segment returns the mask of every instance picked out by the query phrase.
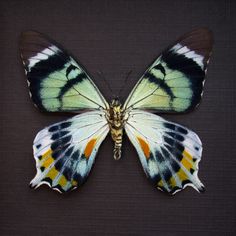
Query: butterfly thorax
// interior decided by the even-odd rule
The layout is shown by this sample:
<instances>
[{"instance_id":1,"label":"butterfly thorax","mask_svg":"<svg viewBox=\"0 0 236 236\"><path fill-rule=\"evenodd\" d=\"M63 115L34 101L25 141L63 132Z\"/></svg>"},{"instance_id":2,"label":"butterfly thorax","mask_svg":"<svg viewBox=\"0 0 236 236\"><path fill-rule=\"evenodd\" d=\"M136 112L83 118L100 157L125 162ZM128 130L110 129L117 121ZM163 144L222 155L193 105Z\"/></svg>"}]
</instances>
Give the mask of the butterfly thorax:
<instances>
[{"instance_id":1,"label":"butterfly thorax","mask_svg":"<svg viewBox=\"0 0 236 236\"><path fill-rule=\"evenodd\" d=\"M111 133L111 136L114 142L115 142L114 151L114 159L116 160L120 159L121 155L121 149L122 143L124 116L120 101L117 99L113 99L110 105L110 106L109 110L107 114L107 118L109 125Z\"/></svg>"}]
</instances>

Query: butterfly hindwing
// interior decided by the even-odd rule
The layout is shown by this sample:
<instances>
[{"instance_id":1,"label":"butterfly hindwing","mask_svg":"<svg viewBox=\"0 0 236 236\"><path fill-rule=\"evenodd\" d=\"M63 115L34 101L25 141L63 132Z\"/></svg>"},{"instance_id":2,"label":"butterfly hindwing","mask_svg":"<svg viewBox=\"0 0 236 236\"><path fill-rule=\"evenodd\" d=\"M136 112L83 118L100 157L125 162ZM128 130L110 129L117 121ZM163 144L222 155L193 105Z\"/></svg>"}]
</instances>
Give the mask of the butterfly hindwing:
<instances>
[{"instance_id":1,"label":"butterfly hindwing","mask_svg":"<svg viewBox=\"0 0 236 236\"><path fill-rule=\"evenodd\" d=\"M167 192L173 194L189 185L199 191L203 191L204 187L197 175L198 173L198 164L201 158L202 148L201 141L195 133L184 127L174 123L165 120L158 116L151 113L139 110L134 110L129 112L126 124L125 125L125 130L130 140L133 144L137 151L144 170L146 174L154 183L157 188Z\"/></svg>"},{"instance_id":2,"label":"butterfly hindwing","mask_svg":"<svg viewBox=\"0 0 236 236\"><path fill-rule=\"evenodd\" d=\"M191 110L197 106L201 99L207 66L211 52L213 41L212 34L208 29L201 28L185 35L172 46L163 52L146 71L130 94L124 105L125 109L133 108L142 109L153 110L161 112L183 112Z\"/></svg>"},{"instance_id":3,"label":"butterfly hindwing","mask_svg":"<svg viewBox=\"0 0 236 236\"><path fill-rule=\"evenodd\" d=\"M46 184L58 191L65 192L76 188L82 184L86 179L94 162L97 151L100 145L107 135L109 128L103 111L92 111L83 113L65 121L52 125L40 131L35 138L33 147L34 151L34 155L36 162L37 174L31 182L31 187L37 187L42 184Z\"/></svg>"},{"instance_id":4,"label":"butterfly hindwing","mask_svg":"<svg viewBox=\"0 0 236 236\"><path fill-rule=\"evenodd\" d=\"M81 65L76 62L70 55L55 43L45 37L41 34L33 31L29 31L22 34L20 46L21 55L28 81L31 97L34 103L39 109L50 112L67 111L78 111L84 109L90 109L107 108L108 104Z\"/></svg>"}]
</instances>

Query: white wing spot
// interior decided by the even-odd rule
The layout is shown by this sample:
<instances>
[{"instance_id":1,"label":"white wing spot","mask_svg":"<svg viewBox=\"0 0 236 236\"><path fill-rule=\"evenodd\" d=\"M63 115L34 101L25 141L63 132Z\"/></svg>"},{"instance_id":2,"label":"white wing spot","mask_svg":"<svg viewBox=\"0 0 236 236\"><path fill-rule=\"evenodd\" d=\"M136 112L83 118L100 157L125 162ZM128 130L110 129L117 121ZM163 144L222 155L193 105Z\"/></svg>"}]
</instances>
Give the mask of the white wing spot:
<instances>
[{"instance_id":1,"label":"white wing spot","mask_svg":"<svg viewBox=\"0 0 236 236\"><path fill-rule=\"evenodd\" d=\"M158 170L157 163L155 161L151 160L150 159L148 163L149 173L151 177L153 177L157 175L159 171Z\"/></svg>"},{"instance_id":2,"label":"white wing spot","mask_svg":"<svg viewBox=\"0 0 236 236\"><path fill-rule=\"evenodd\" d=\"M56 54L57 51L59 51L58 48L52 45L53 46L51 46L36 54L37 55L30 58L29 59L29 63L28 68L29 66L29 72L33 66L37 63L42 60L47 60L49 56Z\"/></svg>"},{"instance_id":3,"label":"white wing spot","mask_svg":"<svg viewBox=\"0 0 236 236\"><path fill-rule=\"evenodd\" d=\"M85 175L87 171L87 166L85 158L84 160L81 160L78 164L77 168L77 172L80 173L81 176L85 176Z\"/></svg>"},{"instance_id":4,"label":"white wing spot","mask_svg":"<svg viewBox=\"0 0 236 236\"><path fill-rule=\"evenodd\" d=\"M182 45L178 43L178 44L175 45L172 49L179 54L183 54L188 58L192 59L193 60L203 69L204 69L204 62L203 64L204 57L202 55L198 54L194 51L190 49L186 46L183 47Z\"/></svg>"}]
</instances>

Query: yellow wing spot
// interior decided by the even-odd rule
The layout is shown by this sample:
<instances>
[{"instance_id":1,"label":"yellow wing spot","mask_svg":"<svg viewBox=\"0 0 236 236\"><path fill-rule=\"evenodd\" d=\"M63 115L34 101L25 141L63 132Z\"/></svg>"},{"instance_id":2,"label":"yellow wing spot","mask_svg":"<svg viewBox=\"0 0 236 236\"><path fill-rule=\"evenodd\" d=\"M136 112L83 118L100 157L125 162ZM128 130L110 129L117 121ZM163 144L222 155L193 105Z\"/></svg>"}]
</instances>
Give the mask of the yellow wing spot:
<instances>
[{"instance_id":1,"label":"yellow wing spot","mask_svg":"<svg viewBox=\"0 0 236 236\"><path fill-rule=\"evenodd\" d=\"M67 182L66 178L62 175L59 181L59 185L63 187L66 187L64 186L68 183Z\"/></svg>"},{"instance_id":2,"label":"yellow wing spot","mask_svg":"<svg viewBox=\"0 0 236 236\"><path fill-rule=\"evenodd\" d=\"M47 158L43 163L42 166L46 168L50 166L54 161L55 160L51 157Z\"/></svg>"},{"instance_id":3,"label":"yellow wing spot","mask_svg":"<svg viewBox=\"0 0 236 236\"><path fill-rule=\"evenodd\" d=\"M47 176L48 177L52 180L58 175L58 172L55 168L54 166L48 173Z\"/></svg>"},{"instance_id":4,"label":"yellow wing spot","mask_svg":"<svg viewBox=\"0 0 236 236\"><path fill-rule=\"evenodd\" d=\"M160 187L163 187L163 182L164 181L160 180L157 185Z\"/></svg>"},{"instance_id":5,"label":"yellow wing spot","mask_svg":"<svg viewBox=\"0 0 236 236\"><path fill-rule=\"evenodd\" d=\"M148 159L150 158L150 149L148 143L146 141L139 137L137 137L137 138L142 149L147 160Z\"/></svg>"},{"instance_id":6,"label":"yellow wing spot","mask_svg":"<svg viewBox=\"0 0 236 236\"><path fill-rule=\"evenodd\" d=\"M46 157L51 155L52 154L52 150L51 149L47 150L42 156L42 159L46 158Z\"/></svg>"},{"instance_id":7,"label":"yellow wing spot","mask_svg":"<svg viewBox=\"0 0 236 236\"><path fill-rule=\"evenodd\" d=\"M182 165L188 170L189 170L194 166L185 158L183 158L181 162Z\"/></svg>"},{"instance_id":8,"label":"yellow wing spot","mask_svg":"<svg viewBox=\"0 0 236 236\"><path fill-rule=\"evenodd\" d=\"M72 184L73 186L77 186L78 182L74 180L73 179Z\"/></svg>"},{"instance_id":9,"label":"yellow wing spot","mask_svg":"<svg viewBox=\"0 0 236 236\"><path fill-rule=\"evenodd\" d=\"M90 156L96 143L97 139L93 139L89 141L86 146L84 152L85 157L88 159Z\"/></svg>"},{"instance_id":10,"label":"yellow wing spot","mask_svg":"<svg viewBox=\"0 0 236 236\"><path fill-rule=\"evenodd\" d=\"M172 176L170 180L169 179L169 184L173 187L177 186L176 185L176 182L174 177Z\"/></svg>"},{"instance_id":11,"label":"yellow wing spot","mask_svg":"<svg viewBox=\"0 0 236 236\"><path fill-rule=\"evenodd\" d=\"M184 150L183 153L183 155L191 161L193 160L193 157L192 156L188 151Z\"/></svg>"},{"instance_id":12,"label":"yellow wing spot","mask_svg":"<svg viewBox=\"0 0 236 236\"><path fill-rule=\"evenodd\" d=\"M188 178L188 177L185 172L181 169L177 172L177 174L178 176L181 181L187 180Z\"/></svg>"}]
</instances>

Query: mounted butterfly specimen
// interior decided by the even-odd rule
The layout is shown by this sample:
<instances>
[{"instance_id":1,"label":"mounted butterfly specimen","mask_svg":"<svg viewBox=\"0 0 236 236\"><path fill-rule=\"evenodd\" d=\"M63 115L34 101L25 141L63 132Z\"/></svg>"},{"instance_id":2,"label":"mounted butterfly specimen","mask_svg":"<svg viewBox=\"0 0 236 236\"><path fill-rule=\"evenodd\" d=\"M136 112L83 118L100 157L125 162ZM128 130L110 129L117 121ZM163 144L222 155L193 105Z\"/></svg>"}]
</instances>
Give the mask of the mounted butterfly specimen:
<instances>
[{"instance_id":1,"label":"mounted butterfly specimen","mask_svg":"<svg viewBox=\"0 0 236 236\"><path fill-rule=\"evenodd\" d=\"M48 39L41 34L33 31L22 33L20 47L21 55L27 77L31 97L34 103L40 110L48 112L74 112L79 114L67 120L52 125L41 130L35 138L33 146L34 156L36 163L37 173L30 185L35 188L47 183L52 189L62 192L66 192L75 189L84 183L94 163L97 152L101 144L109 132L114 142L114 159L119 160L121 156L122 138L125 131L131 142L136 149L145 173L158 189L173 194L187 186L191 186L198 191L203 191L204 187L198 177L198 166L202 153L202 145L198 136L192 131L180 125L170 122L150 112L171 113L181 113L193 110L200 102L203 91L203 87L206 70L212 48L213 40L212 34L208 29L200 28L185 35L161 54L144 73L131 92L123 106L118 99L113 99L109 104L105 99L82 66L78 63L65 51L54 42Z\"/></svg>"}]
</instances>

